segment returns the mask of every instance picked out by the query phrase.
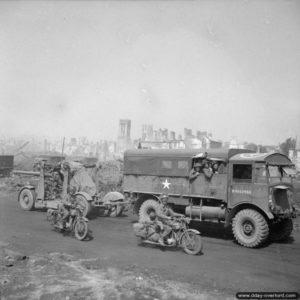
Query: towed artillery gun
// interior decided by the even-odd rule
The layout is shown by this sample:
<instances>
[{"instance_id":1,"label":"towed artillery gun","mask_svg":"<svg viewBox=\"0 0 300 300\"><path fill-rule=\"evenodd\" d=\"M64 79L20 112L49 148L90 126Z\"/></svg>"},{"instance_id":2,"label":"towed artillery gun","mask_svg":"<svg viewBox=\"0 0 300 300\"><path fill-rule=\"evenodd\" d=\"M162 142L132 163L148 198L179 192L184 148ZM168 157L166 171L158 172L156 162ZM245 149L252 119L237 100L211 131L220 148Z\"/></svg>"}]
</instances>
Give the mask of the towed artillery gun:
<instances>
[{"instance_id":1,"label":"towed artillery gun","mask_svg":"<svg viewBox=\"0 0 300 300\"><path fill-rule=\"evenodd\" d=\"M86 168L92 168L96 165L85 165L75 162L63 161L52 165L43 160L41 160L34 165L35 171L15 171L12 173L19 175L25 175L39 177L37 185L29 184L22 187L18 196L18 201L22 209L27 210L32 210L35 208L48 208L57 209L60 202L68 196L74 197L82 208L83 216L88 216L91 212L93 208L98 208L106 215L114 217L121 215L126 209L128 203L124 201L124 197L121 193L114 191L109 192L104 195L101 193L96 195L96 186L86 170Z\"/></svg>"}]
</instances>

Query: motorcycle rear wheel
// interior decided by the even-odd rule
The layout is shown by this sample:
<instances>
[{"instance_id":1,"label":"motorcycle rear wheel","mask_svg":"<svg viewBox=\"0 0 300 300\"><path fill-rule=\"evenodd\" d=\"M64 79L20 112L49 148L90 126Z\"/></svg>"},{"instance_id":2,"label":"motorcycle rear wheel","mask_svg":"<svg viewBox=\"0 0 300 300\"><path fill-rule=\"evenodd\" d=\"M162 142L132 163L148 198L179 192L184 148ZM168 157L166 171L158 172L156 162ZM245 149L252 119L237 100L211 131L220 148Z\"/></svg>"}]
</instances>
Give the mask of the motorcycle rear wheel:
<instances>
[{"instance_id":1,"label":"motorcycle rear wheel","mask_svg":"<svg viewBox=\"0 0 300 300\"><path fill-rule=\"evenodd\" d=\"M74 228L75 237L79 240L81 241L85 239L87 237L88 233L88 226L87 222L86 222L82 220L78 220L75 225Z\"/></svg>"},{"instance_id":2,"label":"motorcycle rear wheel","mask_svg":"<svg viewBox=\"0 0 300 300\"><path fill-rule=\"evenodd\" d=\"M203 247L201 236L191 231L187 231L182 237L182 241L181 239L183 249L185 253L192 255L196 255L200 253L202 251Z\"/></svg>"}]
</instances>

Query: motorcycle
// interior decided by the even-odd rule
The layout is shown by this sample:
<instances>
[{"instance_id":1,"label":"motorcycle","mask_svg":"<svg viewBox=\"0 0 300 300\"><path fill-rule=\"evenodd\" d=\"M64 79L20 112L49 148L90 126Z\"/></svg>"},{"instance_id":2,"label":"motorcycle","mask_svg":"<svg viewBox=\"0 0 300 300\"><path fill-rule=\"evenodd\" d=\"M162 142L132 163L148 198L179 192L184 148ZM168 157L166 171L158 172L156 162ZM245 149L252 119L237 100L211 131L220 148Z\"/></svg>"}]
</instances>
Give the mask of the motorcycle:
<instances>
[{"instance_id":1,"label":"motorcycle","mask_svg":"<svg viewBox=\"0 0 300 300\"><path fill-rule=\"evenodd\" d=\"M202 240L200 234L200 232L194 229L189 229L188 225L190 222L190 218L182 217L173 217L171 224L168 224L172 229L168 236L164 245L162 245L158 242L160 235L160 231L159 226L147 223L135 223L134 226L135 235L139 238L142 244L149 244L156 245L164 247L182 247L185 253L192 255L197 255L202 251L203 247Z\"/></svg>"},{"instance_id":2,"label":"motorcycle","mask_svg":"<svg viewBox=\"0 0 300 300\"><path fill-rule=\"evenodd\" d=\"M81 206L76 203L69 206L69 214L67 220L62 221L61 228L59 225L63 217L63 212L59 209L47 209L47 220L51 222L51 224L55 230L67 232L72 232L78 240L82 241L87 237L89 229L88 228L88 219L83 216L83 212Z\"/></svg>"}]
</instances>

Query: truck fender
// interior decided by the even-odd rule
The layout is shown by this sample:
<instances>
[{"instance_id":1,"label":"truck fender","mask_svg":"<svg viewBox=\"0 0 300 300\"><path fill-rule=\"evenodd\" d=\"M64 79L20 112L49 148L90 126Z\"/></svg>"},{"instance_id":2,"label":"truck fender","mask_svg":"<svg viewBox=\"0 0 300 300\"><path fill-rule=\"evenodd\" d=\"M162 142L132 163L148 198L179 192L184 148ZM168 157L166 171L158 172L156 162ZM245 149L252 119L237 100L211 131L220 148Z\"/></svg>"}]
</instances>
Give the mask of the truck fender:
<instances>
[{"instance_id":1,"label":"truck fender","mask_svg":"<svg viewBox=\"0 0 300 300\"><path fill-rule=\"evenodd\" d=\"M226 212L225 222L224 226L225 228L229 226L230 226L232 218L234 217L237 212L243 209L253 209L257 211L263 215L268 219L266 220L270 220L274 219L274 215L271 212L263 210L259 207L255 205L249 205L244 203L236 206Z\"/></svg>"},{"instance_id":2,"label":"truck fender","mask_svg":"<svg viewBox=\"0 0 300 300\"><path fill-rule=\"evenodd\" d=\"M27 186L23 186L20 191L23 191L21 190L25 189L35 190L35 187L31 185L25 185Z\"/></svg>"},{"instance_id":3,"label":"truck fender","mask_svg":"<svg viewBox=\"0 0 300 300\"><path fill-rule=\"evenodd\" d=\"M75 196L80 195L84 197L85 199L86 197L86 200L90 202L94 200L93 199L88 193L84 192L77 192L75 195Z\"/></svg>"},{"instance_id":4,"label":"truck fender","mask_svg":"<svg viewBox=\"0 0 300 300\"><path fill-rule=\"evenodd\" d=\"M119 192L113 191L114 192L109 192L104 196L102 200L104 204L107 204L115 201L119 201L121 200L123 201L125 197L124 196L124 195Z\"/></svg>"}]
</instances>

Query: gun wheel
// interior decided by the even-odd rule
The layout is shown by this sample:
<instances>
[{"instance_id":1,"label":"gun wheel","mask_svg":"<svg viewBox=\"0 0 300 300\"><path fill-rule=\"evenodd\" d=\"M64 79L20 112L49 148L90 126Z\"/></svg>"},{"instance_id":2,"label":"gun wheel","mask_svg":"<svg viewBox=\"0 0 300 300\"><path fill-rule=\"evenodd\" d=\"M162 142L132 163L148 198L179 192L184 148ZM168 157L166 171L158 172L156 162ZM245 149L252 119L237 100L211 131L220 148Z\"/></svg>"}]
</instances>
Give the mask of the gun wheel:
<instances>
[{"instance_id":1,"label":"gun wheel","mask_svg":"<svg viewBox=\"0 0 300 300\"><path fill-rule=\"evenodd\" d=\"M84 196L80 195L76 195L76 200L81 209L82 213L82 214L84 217L88 216L88 215L91 211L91 204Z\"/></svg>"},{"instance_id":2,"label":"gun wheel","mask_svg":"<svg viewBox=\"0 0 300 300\"><path fill-rule=\"evenodd\" d=\"M23 210L25 210L29 211L34 209L34 205L35 199L34 191L26 188L22 190L21 191L18 198L19 202L20 205Z\"/></svg>"}]
</instances>

